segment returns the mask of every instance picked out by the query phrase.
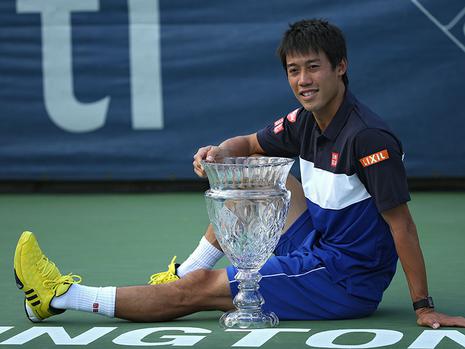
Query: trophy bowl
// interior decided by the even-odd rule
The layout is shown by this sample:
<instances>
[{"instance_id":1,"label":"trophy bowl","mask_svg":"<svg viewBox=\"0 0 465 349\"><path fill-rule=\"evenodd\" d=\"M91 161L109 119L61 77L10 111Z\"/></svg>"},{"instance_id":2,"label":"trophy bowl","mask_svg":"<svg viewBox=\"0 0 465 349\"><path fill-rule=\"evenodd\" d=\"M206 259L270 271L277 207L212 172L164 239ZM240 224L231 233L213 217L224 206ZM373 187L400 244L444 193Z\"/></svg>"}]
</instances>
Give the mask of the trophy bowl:
<instances>
[{"instance_id":1,"label":"trophy bowl","mask_svg":"<svg viewBox=\"0 0 465 349\"><path fill-rule=\"evenodd\" d=\"M209 162L203 161L202 165L209 179L210 189L205 194L209 218L214 228L217 239L223 251L231 263L237 268L238 272L235 276L239 291L233 300L236 310L225 313L220 320L221 326L225 328L258 328L275 327L280 322L273 312L264 313L261 309L265 301L258 290L261 277L259 270L272 254L279 240L287 215L290 199L290 193L285 186L287 177L294 160L285 158L273 157L227 157L218 162Z\"/></svg>"}]
</instances>

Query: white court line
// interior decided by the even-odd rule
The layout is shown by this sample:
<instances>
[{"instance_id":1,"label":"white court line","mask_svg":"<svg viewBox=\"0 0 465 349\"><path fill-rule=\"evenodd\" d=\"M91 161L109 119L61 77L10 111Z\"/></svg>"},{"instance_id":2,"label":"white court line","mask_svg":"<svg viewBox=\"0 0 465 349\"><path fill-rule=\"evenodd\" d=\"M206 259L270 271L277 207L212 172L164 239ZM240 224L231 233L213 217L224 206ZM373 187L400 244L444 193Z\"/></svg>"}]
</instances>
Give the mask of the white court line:
<instances>
[{"instance_id":1,"label":"white court line","mask_svg":"<svg viewBox=\"0 0 465 349\"><path fill-rule=\"evenodd\" d=\"M411 0L411 2L419 8L427 17L429 19L447 36L465 53L465 45L462 44L455 36L450 33L447 27L443 25L425 8L420 4L418 0ZM459 20L461 14L463 10L459 13ZM457 18L456 16L453 21Z\"/></svg>"},{"instance_id":2,"label":"white court line","mask_svg":"<svg viewBox=\"0 0 465 349\"><path fill-rule=\"evenodd\" d=\"M318 267L320 268L313 269L304 273L300 274L288 275L290 274L280 273L267 275L263 275L262 278L274 277L279 276L285 276L289 278L304 276L313 272L318 271L324 269L326 269L326 267ZM233 283L238 281L236 280L231 280L233 281L229 281L229 283Z\"/></svg>"},{"instance_id":3,"label":"white court line","mask_svg":"<svg viewBox=\"0 0 465 349\"><path fill-rule=\"evenodd\" d=\"M444 27L447 28L449 30L454 26L455 26L460 19L465 15L465 6L454 19L446 26Z\"/></svg>"}]
</instances>

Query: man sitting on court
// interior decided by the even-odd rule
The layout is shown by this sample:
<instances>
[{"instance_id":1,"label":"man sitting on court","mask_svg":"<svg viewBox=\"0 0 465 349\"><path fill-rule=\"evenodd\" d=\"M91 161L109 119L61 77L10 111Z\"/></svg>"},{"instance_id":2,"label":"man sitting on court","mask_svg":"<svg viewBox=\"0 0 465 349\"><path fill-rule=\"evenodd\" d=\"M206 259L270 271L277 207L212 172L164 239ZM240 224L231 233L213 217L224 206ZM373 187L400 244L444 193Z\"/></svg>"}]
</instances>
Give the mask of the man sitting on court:
<instances>
[{"instance_id":1,"label":"man sitting on court","mask_svg":"<svg viewBox=\"0 0 465 349\"><path fill-rule=\"evenodd\" d=\"M348 89L346 44L341 30L323 20L303 20L291 25L281 41L278 51L290 85L301 107L254 134L230 138L219 145L200 148L194 158L194 171L200 176L205 176L200 160L214 161L224 156L247 156L258 154L272 156L299 157L302 183L290 176L287 185L292 192L292 201L284 232L273 256L263 266L260 288L265 300L264 310L273 310L281 320L309 320L355 318L370 315L375 311L394 275L398 256L405 273L418 324L436 328L440 326L465 326L464 317L452 317L436 312L428 291L425 266L415 226L407 205L409 199L401 143L382 120L358 100ZM211 269L223 254L210 225L198 246L187 260L178 267L172 261L167 272L152 275L151 285L127 287L89 287L78 284L81 279L74 275L61 275L57 267L45 257L32 233L24 232L17 245L14 263L17 285L25 294L25 309L30 320L39 321L69 309L91 312L136 321L165 321L194 312L213 309L225 311L233 309L232 299L238 291L234 276L237 270L232 266L219 270Z\"/></svg>"}]
</instances>

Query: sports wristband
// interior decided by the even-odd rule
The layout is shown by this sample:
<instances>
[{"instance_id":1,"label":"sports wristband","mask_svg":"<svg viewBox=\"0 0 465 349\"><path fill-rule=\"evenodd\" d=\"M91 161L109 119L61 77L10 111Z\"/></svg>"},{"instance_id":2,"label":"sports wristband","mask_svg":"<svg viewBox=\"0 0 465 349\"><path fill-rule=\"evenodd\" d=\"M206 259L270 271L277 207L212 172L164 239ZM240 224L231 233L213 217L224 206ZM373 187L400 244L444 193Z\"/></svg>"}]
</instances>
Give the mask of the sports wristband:
<instances>
[{"instance_id":1,"label":"sports wristband","mask_svg":"<svg viewBox=\"0 0 465 349\"><path fill-rule=\"evenodd\" d=\"M434 309L434 305L432 297L428 296L428 297L413 303L413 308L415 311L422 308L427 308Z\"/></svg>"}]
</instances>

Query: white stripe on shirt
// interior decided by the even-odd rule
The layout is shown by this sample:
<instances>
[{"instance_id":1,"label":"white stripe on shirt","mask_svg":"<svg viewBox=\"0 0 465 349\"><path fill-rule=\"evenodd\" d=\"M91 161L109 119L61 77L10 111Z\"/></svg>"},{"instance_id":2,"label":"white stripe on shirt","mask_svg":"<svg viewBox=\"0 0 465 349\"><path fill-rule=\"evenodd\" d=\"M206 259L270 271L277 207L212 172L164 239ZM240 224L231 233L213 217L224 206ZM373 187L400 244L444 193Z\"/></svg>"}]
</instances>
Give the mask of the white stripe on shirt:
<instances>
[{"instance_id":1,"label":"white stripe on shirt","mask_svg":"<svg viewBox=\"0 0 465 349\"><path fill-rule=\"evenodd\" d=\"M314 163L300 158L300 168L303 188L306 198L312 202L325 209L331 209L338 210L342 209L371 197L365 187L356 174L349 176L345 174L337 174L321 169L314 167Z\"/></svg>"}]
</instances>

